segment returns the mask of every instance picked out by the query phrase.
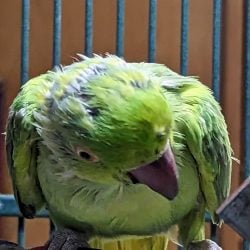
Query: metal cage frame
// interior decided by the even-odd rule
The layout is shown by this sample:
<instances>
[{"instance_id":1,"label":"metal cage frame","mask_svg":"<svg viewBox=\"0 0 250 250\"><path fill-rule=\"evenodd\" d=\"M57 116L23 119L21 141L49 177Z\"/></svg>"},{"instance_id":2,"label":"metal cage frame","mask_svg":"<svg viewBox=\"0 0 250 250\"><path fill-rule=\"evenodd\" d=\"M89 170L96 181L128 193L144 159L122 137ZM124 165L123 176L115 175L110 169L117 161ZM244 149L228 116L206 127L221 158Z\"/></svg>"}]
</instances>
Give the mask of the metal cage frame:
<instances>
[{"instance_id":1,"label":"metal cage frame","mask_svg":"<svg viewBox=\"0 0 250 250\"><path fill-rule=\"evenodd\" d=\"M245 1L245 35L244 39L245 47L244 91L244 130L243 134L244 140L244 178L250 176L250 86L250 0ZM212 88L216 99L220 101L220 83L221 61L221 36L222 14L222 0L213 0L213 20L212 59ZM21 38L21 73L20 71L21 84L24 84L29 78L29 41L30 19L30 0L22 0L22 15ZM180 73L186 76L188 69L188 47L189 25L189 0L181 0L181 28L180 57ZM18 217L18 244L24 247L24 237L25 239L24 225L25 221L20 212L16 203L13 195L0 195L0 216L14 217ZM54 0L53 29L53 66L59 65L61 60L61 34L62 4L62 0ZM148 0L149 8L148 31L148 62L154 62L156 55L156 29L157 7L157 0ZM88 56L92 56L93 46L93 0L85 0L85 43L84 54ZM117 0L116 15L116 55L122 57L124 53L124 10L125 0ZM212 225L211 232L211 238L216 241L216 228ZM47 218L49 213L43 209L37 216ZM250 241L244 241L244 250L250 249Z\"/></svg>"}]
</instances>

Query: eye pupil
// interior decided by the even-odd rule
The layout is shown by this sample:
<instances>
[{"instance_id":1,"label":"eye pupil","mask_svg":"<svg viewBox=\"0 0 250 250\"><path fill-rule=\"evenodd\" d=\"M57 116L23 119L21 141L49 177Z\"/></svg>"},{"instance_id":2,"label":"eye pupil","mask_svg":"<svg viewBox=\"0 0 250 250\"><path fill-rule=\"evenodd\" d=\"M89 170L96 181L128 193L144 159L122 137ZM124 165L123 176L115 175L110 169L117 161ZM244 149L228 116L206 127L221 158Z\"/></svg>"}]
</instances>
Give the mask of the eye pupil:
<instances>
[{"instance_id":1,"label":"eye pupil","mask_svg":"<svg viewBox=\"0 0 250 250\"><path fill-rule=\"evenodd\" d=\"M84 159L89 160L91 159L91 155L86 152L82 151L80 153L79 151L79 156Z\"/></svg>"},{"instance_id":2,"label":"eye pupil","mask_svg":"<svg viewBox=\"0 0 250 250\"><path fill-rule=\"evenodd\" d=\"M76 155L80 158L86 161L92 162L94 163L99 161L98 157L94 154L87 148L83 147L76 147L75 150Z\"/></svg>"}]
</instances>

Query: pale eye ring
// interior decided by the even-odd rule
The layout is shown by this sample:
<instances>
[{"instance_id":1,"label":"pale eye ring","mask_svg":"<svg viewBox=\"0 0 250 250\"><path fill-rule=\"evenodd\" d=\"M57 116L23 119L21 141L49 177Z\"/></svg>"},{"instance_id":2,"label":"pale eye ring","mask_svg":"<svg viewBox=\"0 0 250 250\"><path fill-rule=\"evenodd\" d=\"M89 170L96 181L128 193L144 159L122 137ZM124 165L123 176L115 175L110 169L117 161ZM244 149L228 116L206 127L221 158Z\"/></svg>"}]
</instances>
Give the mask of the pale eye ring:
<instances>
[{"instance_id":1,"label":"pale eye ring","mask_svg":"<svg viewBox=\"0 0 250 250\"><path fill-rule=\"evenodd\" d=\"M93 162L98 162L99 160L97 156L92 153L89 149L82 147L76 147L76 154L82 159L86 161Z\"/></svg>"}]
</instances>

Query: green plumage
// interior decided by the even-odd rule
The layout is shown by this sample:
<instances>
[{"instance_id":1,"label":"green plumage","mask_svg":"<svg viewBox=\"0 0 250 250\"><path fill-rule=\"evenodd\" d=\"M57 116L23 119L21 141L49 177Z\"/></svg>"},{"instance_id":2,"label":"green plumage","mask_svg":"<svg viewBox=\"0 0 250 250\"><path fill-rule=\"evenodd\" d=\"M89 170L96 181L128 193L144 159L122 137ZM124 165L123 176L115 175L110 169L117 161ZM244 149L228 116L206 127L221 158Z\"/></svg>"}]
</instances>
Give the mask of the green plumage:
<instances>
[{"instance_id":1,"label":"green plumage","mask_svg":"<svg viewBox=\"0 0 250 250\"><path fill-rule=\"evenodd\" d=\"M44 206L48 208L51 216L58 227L64 227L87 232L94 245L104 247L104 242L111 240L115 243L108 243L107 249L163 249L168 237L167 232L172 225L179 225L180 241L185 245L194 240L202 239L204 227L204 214L207 210L217 224L216 209L227 196L230 188L231 160L231 150L225 123L218 104L207 87L201 84L197 79L178 75L163 65L146 63L128 63L114 56L104 58L96 56L46 73L27 82L11 106L7 128L6 144L8 160L16 198L23 214L29 218L34 217L37 211ZM166 144L171 146L178 170L178 195L171 201L142 183L133 183L127 172L141 166L155 161L166 151ZM120 237L127 238L126 242L120 241ZM102 243L95 238L103 238Z\"/></svg>"}]
</instances>

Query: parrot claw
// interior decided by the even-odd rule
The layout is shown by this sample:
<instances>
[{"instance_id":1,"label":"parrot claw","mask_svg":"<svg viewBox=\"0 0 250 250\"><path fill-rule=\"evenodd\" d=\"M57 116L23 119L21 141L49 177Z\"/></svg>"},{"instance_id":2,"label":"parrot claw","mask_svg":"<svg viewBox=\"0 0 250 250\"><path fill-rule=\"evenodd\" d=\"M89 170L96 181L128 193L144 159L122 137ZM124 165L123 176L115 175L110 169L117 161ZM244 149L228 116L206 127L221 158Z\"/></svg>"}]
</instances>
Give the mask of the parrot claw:
<instances>
[{"instance_id":1,"label":"parrot claw","mask_svg":"<svg viewBox=\"0 0 250 250\"><path fill-rule=\"evenodd\" d=\"M9 250L7 249L12 250L23 250L25 249L19 246L15 243L3 240L0 240L0 250Z\"/></svg>"},{"instance_id":2,"label":"parrot claw","mask_svg":"<svg viewBox=\"0 0 250 250\"><path fill-rule=\"evenodd\" d=\"M63 229L56 231L52 236L52 237L47 244L47 250L84 250L91 249L87 242L86 235L69 229Z\"/></svg>"},{"instance_id":3,"label":"parrot claw","mask_svg":"<svg viewBox=\"0 0 250 250\"><path fill-rule=\"evenodd\" d=\"M214 241L207 239L205 240L193 242L188 245L187 250L222 250L222 248L217 245Z\"/></svg>"}]
</instances>

